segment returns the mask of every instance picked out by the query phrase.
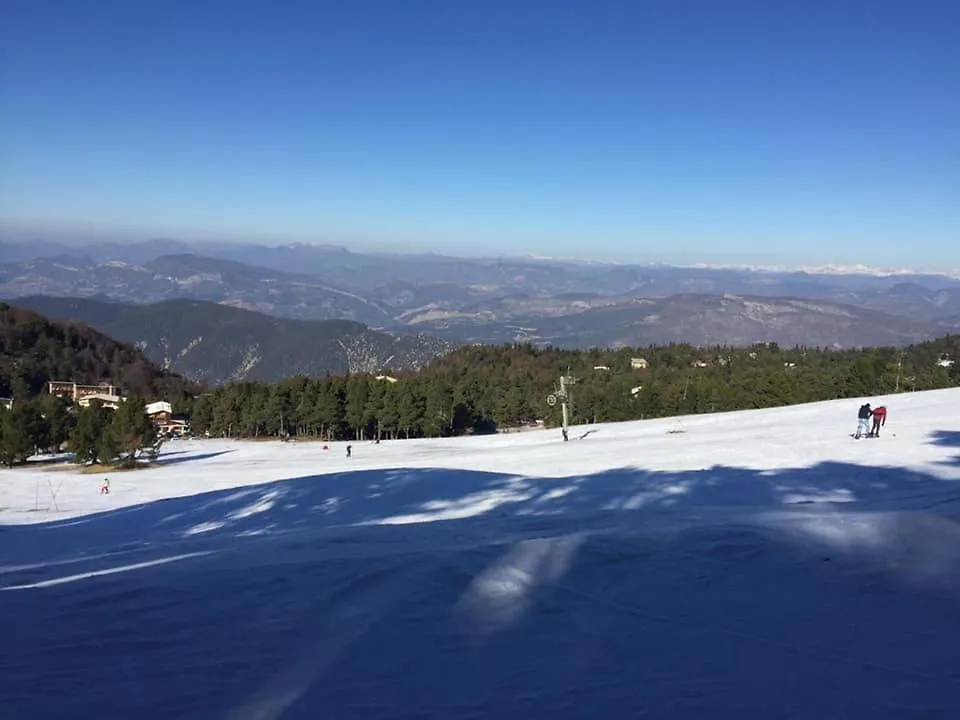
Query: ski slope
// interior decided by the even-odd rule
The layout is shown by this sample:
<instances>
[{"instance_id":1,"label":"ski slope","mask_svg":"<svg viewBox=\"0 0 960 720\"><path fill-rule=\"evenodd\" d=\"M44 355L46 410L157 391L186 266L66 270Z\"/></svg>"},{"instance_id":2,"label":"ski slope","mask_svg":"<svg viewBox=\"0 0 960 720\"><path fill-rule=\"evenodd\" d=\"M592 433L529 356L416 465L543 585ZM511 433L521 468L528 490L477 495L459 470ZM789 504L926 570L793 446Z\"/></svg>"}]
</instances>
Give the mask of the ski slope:
<instances>
[{"instance_id":1,"label":"ski slope","mask_svg":"<svg viewBox=\"0 0 960 720\"><path fill-rule=\"evenodd\" d=\"M679 419L574 427L566 444L555 430L451 439L355 443L349 459L343 443L180 441L166 444L157 467L110 476L111 494L98 494L102 478L61 469L0 470L0 699L4 717L299 719L320 717L525 718L960 717L960 389L868 399L891 410L881 438L854 441L858 399Z\"/></svg>"}]
</instances>

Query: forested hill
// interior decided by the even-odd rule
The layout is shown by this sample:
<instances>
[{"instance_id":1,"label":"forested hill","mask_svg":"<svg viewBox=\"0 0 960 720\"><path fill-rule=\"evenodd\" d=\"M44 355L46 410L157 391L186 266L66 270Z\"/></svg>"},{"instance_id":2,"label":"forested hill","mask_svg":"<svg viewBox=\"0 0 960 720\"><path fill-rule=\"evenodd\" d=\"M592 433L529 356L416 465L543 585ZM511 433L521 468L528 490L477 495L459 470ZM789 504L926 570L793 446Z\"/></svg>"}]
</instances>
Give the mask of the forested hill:
<instances>
[{"instance_id":1,"label":"forested hill","mask_svg":"<svg viewBox=\"0 0 960 720\"><path fill-rule=\"evenodd\" d=\"M176 400L199 391L199 387L176 374L164 371L153 364L132 346L120 343L81 323L50 320L34 312L0 303L0 397L34 396L43 392L48 381L59 380L90 384L110 382L120 387L125 393Z\"/></svg>"},{"instance_id":2,"label":"forested hill","mask_svg":"<svg viewBox=\"0 0 960 720\"><path fill-rule=\"evenodd\" d=\"M199 382L214 385L231 380L258 380L273 381L300 374L314 376L352 372L396 371L421 367L435 357L453 348L451 344L427 336L410 334L396 335L375 331L360 323L349 320L306 320L274 317L214 302L179 299L150 304L122 303L92 298L64 298L37 296L12 299L12 305L32 309L50 318L66 318L80 320L118 340L135 344L153 362Z\"/></svg>"},{"instance_id":3,"label":"forested hill","mask_svg":"<svg viewBox=\"0 0 960 720\"><path fill-rule=\"evenodd\" d=\"M560 421L560 404L548 405L546 396L556 392L560 375L568 373L578 379L572 390L572 411L574 423L618 421L686 414L729 411L960 385L960 364L949 362L960 357L960 335L902 348L877 348L841 351L799 347L783 349L771 343L740 349L720 347L700 348L684 345L618 350L568 351L520 346L479 346L462 348L436 359L420 371L397 374L393 382L361 374L317 380L299 377L276 383L230 383L181 407L192 416L194 431L238 437L274 435L281 431L339 439L371 437L375 432L387 437L419 437L490 431L540 420L555 427Z\"/></svg>"}]
</instances>

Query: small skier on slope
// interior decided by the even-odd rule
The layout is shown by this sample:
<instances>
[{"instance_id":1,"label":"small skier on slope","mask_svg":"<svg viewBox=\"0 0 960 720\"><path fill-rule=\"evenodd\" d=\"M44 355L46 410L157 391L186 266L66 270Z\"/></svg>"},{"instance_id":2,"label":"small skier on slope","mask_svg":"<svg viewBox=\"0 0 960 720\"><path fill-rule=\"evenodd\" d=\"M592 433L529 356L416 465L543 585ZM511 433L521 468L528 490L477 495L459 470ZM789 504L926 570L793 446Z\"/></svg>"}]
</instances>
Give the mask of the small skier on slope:
<instances>
[{"instance_id":1,"label":"small skier on slope","mask_svg":"<svg viewBox=\"0 0 960 720\"><path fill-rule=\"evenodd\" d=\"M859 439L868 433L869 427L869 421L873 412L869 403L866 403L860 407L858 414L858 425L857 430L854 436L854 439Z\"/></svg>"},{"instance_id":2,"label":"small skier on slope","mask_svg":"<svg viewBox=\"0 0 960 720\"><path fill-rule=\"evenodd\" d=\"M881 406L873 410L872 415L872 427L867 437L879 437L880 427L885 425L887 413L885 406Z\"/></svg>"},{"instance_id":3,"label":"small skier on slope","mask_svg":"<svg viewBox=\"0 0 960 720\"><path fill-rule=\"evenodd\" d=\"M108 478L104 478L103 482L101 484L100 490L100 494L110 494L110 484Z\"/></svg>"}]
</instances>

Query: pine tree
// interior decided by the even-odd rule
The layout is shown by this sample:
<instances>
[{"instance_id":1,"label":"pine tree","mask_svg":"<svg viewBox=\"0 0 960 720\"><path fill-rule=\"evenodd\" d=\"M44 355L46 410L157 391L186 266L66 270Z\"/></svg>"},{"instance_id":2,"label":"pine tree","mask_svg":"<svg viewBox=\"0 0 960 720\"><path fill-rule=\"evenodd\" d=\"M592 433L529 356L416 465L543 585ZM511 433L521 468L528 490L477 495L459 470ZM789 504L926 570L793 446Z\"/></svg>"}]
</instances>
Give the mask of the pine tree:
<instances>
[{"instance_id":1,"label":"pine tree","mask_svg":"<svg viewBox=\"0 0 960 720\"><path fill-rule=\"evenodd\" d=\"M413 382L408 381L397 388L396 407L396 417L397 429L407 438L421 434L421 427L424 419L425 409L425 402L422 394Z\"/></svg>"},{"instance_id":2,"label":"pine tree","mask_svg":"<svg viewBox=\"0 0 960 720\"><path fill-rule=\"evenodd\" d=\"M871 394L878 384L875 366L865 356L859 358L853 363L848 372L845 385L845 396L850 397L856 397L865 396Z\"/></svg>"},{"instance_id":3,"label":"pine tree","mask_svg":"<svg viewBox=\"0 0 960 720\"><path fill-rule=\"evenodd\" d=\"M59 452L62 445L67 442L77 418L71 411L70 402L66 399L51 395L43 395L38 403L49 428L49 435L47 444L53 452Z\"/></svg>"},{"instance_id":4,"label":"pine tree","mask_svg":"<svg viewBox=\"0 0 960 720\"><path fill-rule=\"evenodd\" d=\"M371 381L368 386L367 399L364 411L364 426L368 425L372 427L376 438L380 438L385 431L385 426L383 422L383 416L387 401L386 397L388 381Z\"/></svg>"},{"instance_id":5,"label":"pine tree","mask_svg":"<svg viewBox=\"0 0 960 720\"><path fill-rule=\"evenodd\" d=\"M143 399L136 396L132 396L123 401L113 415L110 430L115 445L105 445L101 444L101 448L108 450L116 449L116 453L132 459L139 455L142 450L155 442L157 436L156 429L146 412L146 404Z\"/></svg>"},{"instance_id":6,"label":"pine tree","mask_svg":"<svg viewBox=\"0 0 960 720\"><path fill-rule=\"evenodd\" d=\"M322 426L325 438L331 440L339 439L344 436L346 425L346 404L345 395L341 383L333 380L328 380L323 383L318 394L317 401L314 411L319 422Z\"/></svg>"},{"instance_id":7,"label":"pine tree","mask_svg":"<svg viewBox=\"0 0 960 720\"><path fill-rule=\"evenodd\" d=\"M454 405L452 390L447 382L440 378L425 381L423 388L425 400L422 429L424 434L431 436L442 436L452 432Z\"/></svg>"},{"instance_id":8,"label":"pine tree","mask_svg":"<svg viewBox=\"0 0 960 720\"><path fill-rule=\"evenodd\" d=\"M383 434L390 438L396 439L399 428L399 408L398 404L399 392L398 383L387 383L384 387L384 391L382 397L382 404L379 409L378 418L379 426Z\"/></svg>"},{"instance_id":9,"label":"pine tree","mask_svg":"<svg viewBox=\"0 0 960 720\"><path fill-rule=\"evenodd\" d=\"M113 411L96 402L85 408L81 407L77 409L77 421L70 435L69 445L75 456L75 462L84 464L88 463L109 462L116 456L117 451L112 429Z\"/></svg>"},{"instance_id":10,"label":"pine tree","mask_svg":"<svg viewBox=\"0 0 960 720\"><path fill-rule=\"evenodd\" d=\"M514 427L519 425L523 419L525 400L523 388L516 385L510 385L497 391L493 411L493 418L500 427Z\"/></svg>"},{"instance_id":11,"label":"pine tree","mask_svg":"<svg viewBox=\"0 0 960 720\"><path fill-rule=\"evenodd\" d=\"M106 421L96 444L97 461L101 464L106 465L114 463L120 454L120 443L118 439L116 431L112 422ZM113 411L105 410L109 413Z\"/></svg>"},{"instance_id":12,"label":"pine tree","mask_svg":"<svg viewBox=\"0 0 960 720\"><path fill-rule=\"evenodd\" d=\"M291 401L296 403L293 409L290 423L296 430L296 434L302 434L313 435L316 431L313 414L313 409L316 405L318 394L318 383L305 378L302 386L293 394ZM288 431L293 429L288 427Z\"/></svg>"},{"instance_id":13,"label":"pine tree","mask_svg":"<svg viewBox=\"0 0 960 720\"><path fill-rule=\"evenodd\" d=\"M34 400L26 403L21 403L19 408L20 416L18 422L22 423L30 440L32 451L49 449L52 445L52 438L50 421L43 414L38 402Z\"/></svg>"},{"instance_id":14,"label":"pine tree","mask_svg":"<svg viewBox=\"0 0 960 720\"><path fill-rule=\"evenodd\" d=\"M185 401L177 404L176 409L190 419L191 431L198 434L202 434L209 430L214 424L215 409L213 402L213 395L209 394L204 394L191 401Z\"/></svg>"},{"instance_id":15,"label":"pine tree","mask_svg":"<svg viewBox=\"0 0 960 720\"><path fill-rule=\"evenodd\" d=\"M269 388L267 395L267 399L264 406L264 435L278 435L287 431L293 412L293 405L290 401L290 396L287 388L282 383Z\"/></svg>"},{"instance_id":16,"label":"pine tree","mask_svg":"<svg viewBox=\"0 0 960 720\"><path fill-rule=\"evenodd\" d=\"M48 431L44 421L37 409L26 403L15 403L12 409L3 411L0 420L4 426L0 437L0 462L11 468L17 464L25 462L36 450L39 442L43 442Z\"/></svg>"},{"instance_id":17,"label":"pine tree","mask_svg":"<svg viewBox=\"0 0 960 720\"><path fill-rule=\"evenodd\" d=\"M367 409L369 390L367 377L354 375L349 377L347 382L346 397L345 420L347 424L354 432L354 439L359 441L365 439L365 434L368 424Z\"/></svg>"},{"instance_id":18,"label":"pine tree","mask_svg":"<svg viewBox=\"0 0 960 720\"><path fill-rule=\"evenodd\" d=\"M13 411L0 408L0 463L7 467L12 468L17 463L24 440L24 435L18 428L16 423L12 421Z\"/></svg>"}]
</instances>

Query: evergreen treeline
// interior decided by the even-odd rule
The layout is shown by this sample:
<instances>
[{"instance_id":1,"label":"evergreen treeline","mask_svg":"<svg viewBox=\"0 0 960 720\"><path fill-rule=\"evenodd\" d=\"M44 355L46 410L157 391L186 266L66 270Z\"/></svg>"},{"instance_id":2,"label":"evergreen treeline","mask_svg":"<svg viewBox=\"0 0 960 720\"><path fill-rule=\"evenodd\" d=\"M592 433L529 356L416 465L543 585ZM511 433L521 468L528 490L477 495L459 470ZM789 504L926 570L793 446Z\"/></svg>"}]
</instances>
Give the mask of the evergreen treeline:
<instances>
[{"instance_id":1,"label":"evergreen treeline","mask_svg":"<svg viewBox=\"0 0 960 720\"><path fill-rule=\"evenodd\" d=\"M298 376L275 383L237 382L176 404L176 409L189 417L193 432L221 436L252 438L286 434L334 439L401 438L487 432L542 420L549 426L560 425L560 405L548 406L546 396L555 391L561 373L575 375L572 409L574 423L616 421L777 406L822 400L941 388L960 384L960 364L945 368L937 363L942 357L960 358L960 335L905 348L874 348L858 350L832 350L798 347L786 351L771 343L742 349L680 345L642 349L567 351L523 345L465 347L436 360L419 372L396 375L396 383L363 374L313 379ZM649 363L645 369L631 369L631 357L642 357Z\"/></svg>"},{"instance_id":2,"label":"evergreen treeline","mask_svg":"<svg viewBox=\"0 0 960 720\"><path fill-rule=\"evenodd\" d=\"M39 453L55 453L66 448L75 454L75 462L82 464L90 463L131 465L156 439L156 431L145 411L147 403L137 396L128 397L115 411L94 402L88 407L74 406L70 401L50 395L43 395L26 401L17 401L9 410L0 406L0 464L12 467Z\"/></svg>"}]
</instances>

